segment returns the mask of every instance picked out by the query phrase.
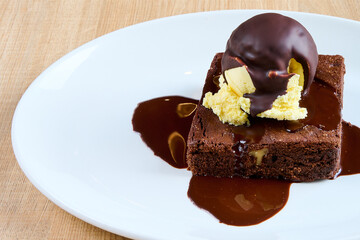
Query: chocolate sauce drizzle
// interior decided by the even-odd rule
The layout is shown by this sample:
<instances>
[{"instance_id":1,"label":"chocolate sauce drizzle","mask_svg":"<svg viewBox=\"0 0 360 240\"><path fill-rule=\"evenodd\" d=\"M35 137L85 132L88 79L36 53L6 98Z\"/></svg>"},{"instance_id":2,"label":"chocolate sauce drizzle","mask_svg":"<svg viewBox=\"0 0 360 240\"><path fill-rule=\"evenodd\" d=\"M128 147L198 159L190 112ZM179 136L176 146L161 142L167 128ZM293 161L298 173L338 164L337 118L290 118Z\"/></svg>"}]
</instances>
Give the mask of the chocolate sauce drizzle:
<instances>
[{"instance_id":1,"label":"chocolate sauce drizzle","mask_svg":"<svg viewBox=\"0 0 360 240\"><path fill-rule=\"evenodd\" d=\"M341 120L341 105L336 93L335 89L320 80L315 78L314 82L310 87L308 94L304 96L300 102L300 107L305 107L308 111L307 117L304 119L299 121L303 126L312 125L324 130L332 130L336 129Z\"/></svg>"},{"instance_id":2,"label":"chocolate sauce drizzle","mask_svg":"<svg viewBox=\"0 0 360 240\"><path fill-rule=\"evenodd\" d=\"M341 171L339 176L347 175L360 174L360 128L342 120L342 137L341 160Z\"/></svg>"},{"instance_id":3,"label":"chocolate sauce drizzle","mask_svg":"<svg viewBox=\"0 0 360 240\"><path fill-rule=\"evenodd\" d=\"M271 108L274 101L277 97L285 94L289 78L293 75L287 72L290 59L293 58L303 66L305 80L303 93L306 94L314 78L318 59L318 55L316 46L310 34L300 23L293 19L279 14L271 13L266 13L255 16L246 21L234 30L227 43L226 50L222 59L222 72L228 69L245 65L250 75L256 89L254 93L243 95L251 100L250 113L253 117L262 112Z\"/></svg>"},{"instance_id":4,"label":"chocolate sauce drizzle","mask_svg":"<svg viewBox=\"0 0 360 240\"><path fill-rule=\"evenodd\" d=\"M234 136L234 140L235 144L233 146L233 150L238 161L237 162L237 168L242 168L242 162L240 161L245 153L248 154L247 149L248 144L260 142L265 132L265 125L266 121L265 119L257 118L250 118L251 125L249 126L244 125L238 126L232 126L230 127L232 132Z\"/></svg>"},{"instance_id":5,"label":"chocolate sauce drizzle","mask_svg":"<svg viewBox=\"0 0 360 240\"><path fill-rule=\"evenodd\" d=\"M157 156L164 160L172 166L178 168L186 168L187 166L185 158L186 150L186 143L193 116L197 105L198 101L193 99L177 96L168 96L154 99L140 103L135 110L132 119L133 130L140 133L141 138L154 153Z\"/></svg>"},{"instance_id":6,"label":"chocolate sauce drizzle","mask_svg":"<svg viewBox=\"0 0 360 240\"><path fill-rule=\"evenodd\" d=\"M231 225L240 226L247 226L257 224L266 220L278 213L285 205L288 199L290 186L291 183L285 181L258 179L228 178L218 178L206 176L193 176L190 181L189 185L188 194L189 198L199 207L207 210L221 222Z\"/></svg>"}]
</instances>

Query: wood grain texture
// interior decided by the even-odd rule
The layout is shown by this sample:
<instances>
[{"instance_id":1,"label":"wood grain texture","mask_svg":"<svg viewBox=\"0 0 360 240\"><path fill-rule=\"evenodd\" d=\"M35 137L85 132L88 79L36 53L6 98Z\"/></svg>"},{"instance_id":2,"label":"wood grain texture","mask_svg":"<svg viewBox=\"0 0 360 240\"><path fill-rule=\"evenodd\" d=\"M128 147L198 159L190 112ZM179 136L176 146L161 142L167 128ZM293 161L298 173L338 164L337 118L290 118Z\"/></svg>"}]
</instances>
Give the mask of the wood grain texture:
<instances>
[{"instance_id":1,"label":"wood grain texture","mask_svg":"<svg viewBox=\"0 0 360 240\"><path fill-rule=\"evenodd\" d=\"M229 1L207 0L196 0L192 1L182 0L113 0L41 1L8 0L10 1L0 1L0 105L0 149L1 153L0 166L0 239L126 239L90 225L70 215L55 205L46 198L30 183L22 172L17 163L12 150L10 133L12 117L17 103L26 89L35 78L52 63L75 48L97 37L123 27L153 19L186 13L227 9L271 9L310 12L360 20L360 0L269 0L265 1L257 0L233 0Z\"/></svg>"}]
</instances>

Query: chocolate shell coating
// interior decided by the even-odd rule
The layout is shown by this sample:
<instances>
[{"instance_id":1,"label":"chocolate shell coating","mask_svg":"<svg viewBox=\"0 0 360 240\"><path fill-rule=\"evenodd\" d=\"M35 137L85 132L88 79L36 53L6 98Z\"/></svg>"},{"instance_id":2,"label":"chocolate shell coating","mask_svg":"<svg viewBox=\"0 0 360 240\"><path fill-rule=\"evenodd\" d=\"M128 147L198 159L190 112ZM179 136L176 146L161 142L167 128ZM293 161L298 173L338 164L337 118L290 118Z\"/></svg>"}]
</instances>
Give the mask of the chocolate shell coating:
<instances>
[{"instance_id":1,"label":"chocolate shell coating","mask_svg":"<svg viewBox=\"0 0 360 240\"><path fill-rule=\"evenodd\" d=\"M243 23L237 28L233 32L227 43L226 50L222 59L222 72L235 67L246 65L248 71L256 89L254 93L243 95L251 100L250 113L252 117L271 108L273 103L277 97L285 94L286 92L288 81L293 74L289 74L287 70L290 59L293 58L303 66L304 72L304 87L303 94L307 93L315 75L318 59L317 49L314 41L310 34L300 23L293 19L276 13L265 13L253 17Z\"/></svg>"}]
</instances>

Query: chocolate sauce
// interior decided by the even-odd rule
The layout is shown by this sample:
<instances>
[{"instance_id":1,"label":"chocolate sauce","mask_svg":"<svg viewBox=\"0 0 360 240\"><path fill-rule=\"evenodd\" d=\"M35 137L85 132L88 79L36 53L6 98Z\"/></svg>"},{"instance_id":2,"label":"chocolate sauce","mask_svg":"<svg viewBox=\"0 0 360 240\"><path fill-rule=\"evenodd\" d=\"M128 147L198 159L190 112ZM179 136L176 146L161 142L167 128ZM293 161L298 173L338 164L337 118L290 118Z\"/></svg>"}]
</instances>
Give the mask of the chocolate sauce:
<instances>
[{"instance_id":1,"label":"chocolate sauce","mask_svg":"<svg viewBox=\"0 0 360 240\"><path fill-rule=\"evenodd\" d=\"M341 169L340 176L345 175L360 174L360 128L351 124L347 122L343 121L342 124L342 137L341 160Z\"/></svg>"},{"instance_id":2,"label":"chocolate sauce","mask_svg":"<svg viewBox=\"0 0 360 240\"><path fill-rule=\"evenodd\" d=\"M303 120L299 121L304 125L313 125L324 130L332 130L336 129L341 120L341 109L340 102L336 95L335 89L318 79L316 79L310 87L309 92L300 102L300 107L305 107L308 111L307 117Z\"/></svg>"},{"instance_id":3,"label":"chocolate sauce","mask_svg":"<svg viewBox=\"0 0 360 240\"><path fill-rule=\"evenodd\" d=\"M341 120L341 107L340 102L337 97L335 89L320 80L315 78L314 82L310 87L308 94L304 96L300 102L300 107L306 108L308 112L306 118L301 120L293 121L284 121L286 130L289 132L295 132L299 130L308 125L312 125L324 130L335 130L338 126Z\"/></svg>"},{"instance_id":4,"label":"chocolate sauce","mask_svg":"<svg viewBox=\"0 0 360 240\"><path fill-rule=\"evenodd\" d=\"M244 153L247 153L246 149L248 144L261 142L260 141L265 133L265 120L260 118L250 118L250 126L243 125L239 126L231 126L230 128L234 136L234 140L235 144L233 146L233 150L238 161L237 162L237 166L235 167L239 168L243 167L240 160L243 156Z\"/></svg>"},{"instance_id":5,"label":"chocolate sauce","mask_svg":"<svg viewBox=\"0 0 360 240\"><path fill-rule=\"evenodd\" d=\"M186 143L193 116L197 105L198 101L193 99L177 96L168 96L154 99L140 103L135 110L132 118L133 130L140 133L142 139L153 152L157 156L158 156L174 167L179 168L186 168L187 166L185 158L186 150Z\"/></svg>"},{"instance_id":6,"label":"chocolate sauce","mask_svg":"<svg viewBox=\"0 0 360 240\"><path fill-rule=\"evenodd\" d=\"M305 79L304 88L304 94L306 94L314 78L318 59L317 48L309 32L297 21L288 17L273 13L265 13L253 17L241 24L238 28L234 30L227 43L226 50L222 59L222 72L228 69L245 65L250 75L256 89L254 93L243 95L251 100L250 113L253 117L260 113L271 108L274 101L279 95L285 95L289 78L293 75L287 72L289 61L293 58L303 66Z\"/></svg>"},{"instance_id":7,"label":"chocolate sauce","mask_svg":"<svg viewBox=\"0 0 360 240\"><path fill-rule=\"evenodd\" d=\"M230 225L243 226L247 226L257 224L266 220L278 213L285 205L288 199L290 186L290 182L275 180L233 178L221 178L197 176L193 176L190 181L188 192L189 198L199 207L208 211L223 223Z\"/></svg>"}]
</instances>

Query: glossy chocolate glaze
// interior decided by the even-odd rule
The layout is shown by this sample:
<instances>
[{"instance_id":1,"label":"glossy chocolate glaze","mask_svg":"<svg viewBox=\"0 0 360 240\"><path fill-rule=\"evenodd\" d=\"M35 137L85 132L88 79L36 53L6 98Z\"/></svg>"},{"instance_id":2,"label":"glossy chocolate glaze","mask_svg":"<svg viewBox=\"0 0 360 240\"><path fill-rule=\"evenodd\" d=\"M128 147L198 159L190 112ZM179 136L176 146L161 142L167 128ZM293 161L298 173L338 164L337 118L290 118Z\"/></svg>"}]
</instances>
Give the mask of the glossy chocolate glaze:
<instances>
[{"instance_id":1,"label":"glossy chocolate glaze","mask_svg":"<svg viewBox=\"0 0 360 240\"><path fill-rule=\"evenodd\" d=\"M135 110L132 119L133 130L140 133L141 138L154 153L157 157L158 156L174 167L179 168L186 168L187 166L185 158L186 150L186 143L193 116L197 105L198 101L193 99L177 96L168 96L154 99L140 103Z\"/></svg>"},{"instance_id":2,"label":"glossy chocolate glaze","mask_svg":"<svg viewBox=\"0 0 360 240\"><path fill-rule=\"evenodd\" d=\"M336 95L336 91L332 87L318 79L315 78L314 83L310 86L309 93L303 97L303 98L300 102L300 106L307 108L308 112L307 116L305 119L294 121L284 121L286 130L289 132L295 132L301 129L307 125L312 125L324 130L332 130L336 129L338 125L341 120L341 105Z\"/></svg>"},{"instance_id":3,"label":"glossy chocolate glaze","mask_svg":"<svg viewBox=\"0 0 360 240\"><path fill-rule=\"evenodd\" d=\"M340 176L345 175L360 174L360 128L351 124L347 122L343 121L342 124L342 137L341 160L341 169Z\"/></svg>"},{"instance_id":4,"label":"glossy chocolate glaze","mask_svg":"<svg viewBox=\"0 0 360 240\"><path fill-rule=\"evenodd\" d=\"M256 143L260 142L260 141L263 136L265 132L265 124L267 119L255 118L250 118L250 126L244 126L246 125L238 126L230 126L232 133L233 131L235 145L234 143L233 148L233 150L235 154L237 161L238 159L237 164L241 164L235 167L239 168L243 167L240 160L243 156L243 154L248 154L247 151L247 145L252 143Z\"/></svg>"},{"instance_id":5,"label":"glossy chocolate glaze","mask_svg":"<svg viewBox=\"0 0 360 240\"><path fill-rule=\"evenodd\" d=\"M300 102L300 107L305 107L308 111L307 118L298 121L304 126L309 125L313 125L321 129L326 130L332 130L336 129L341 120L341 105L339 100L337 97L335 89L323 82L319 79L316 79L310 87L309 92Z\"/></svg>"},{"instance_id":6,"label":"glossy chocolate glaze","mask_svg":"<svg viewBox=\"0 0 360 240\"><path fill-rule=\"evenodd\" d=\"M293 19L279 14L271 13L265 13L253 17L241 24L238 28L234 30L227 43L226 50L222 59L222 72L228 69L245 65L250 75L256 89L254 93L243 95L251 99L250 113L253 117L262 112L271 108L274 101L279 95L285 95L288 81L293 74L289 74L287 71L290 59L293 58L303 66L305 80L303 93L306 94L314 78L318 59L317 48L310 34L300 23Z\"/></svg>"},{"instance_id":7,"label":"glossy chocolate glaze","mask_svg":"<svg viewBox=\"0 0 360 240\"><path fill-rule=\"evenodd\" d=\"M258 224L270 218L280 211L285 205L288 199L291 182L273 180L232 178L221 178L198 176L193 176L190 181L189 185L188 194L189 198L199 207L208 211L223 223L230 225L242 226L246 226Z\"/></svg>"},{"instance_id":8,"label":"glossy chocolate glaze","mask_svg":"<svg viewBox=\"0 0 360 240\"><path fill-rule=\"evenodd\" d=\"M233 149L237 158L240 159L244 151L249 143L259 143L265 132L265 127L270 126L274 128L278 128L280 131L284 130L288 132L295 132L308 125L312 125L324 130L335 130L340 122L341 120L341 106L334 89L318 79L316 79L310 87L309 92L300 102L300 106L307 108L308 114L305 119L296 121L279 121L271 119L255 118L249 118L250 122L249 126L244 125L240 126L229 126L234 135L234 144Z\"/></svg>"}]
</instances>

